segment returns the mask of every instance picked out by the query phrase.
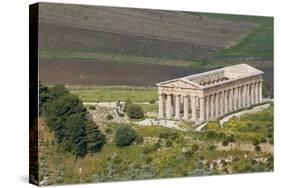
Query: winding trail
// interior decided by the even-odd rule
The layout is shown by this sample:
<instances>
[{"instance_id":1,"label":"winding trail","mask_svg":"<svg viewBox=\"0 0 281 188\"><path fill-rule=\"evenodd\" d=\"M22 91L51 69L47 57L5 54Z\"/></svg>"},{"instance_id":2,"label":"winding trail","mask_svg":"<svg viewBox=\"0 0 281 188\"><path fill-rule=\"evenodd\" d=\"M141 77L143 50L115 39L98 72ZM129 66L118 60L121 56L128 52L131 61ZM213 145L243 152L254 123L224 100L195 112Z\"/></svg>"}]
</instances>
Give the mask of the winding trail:
<instances>
[{"instance_id":1,"label":"winding trail","mask_svg":"<svg viewBox=\"0 0 281 188\"><path fill-rule=\"evenodd\" d=\"M83 102L84 105L94 105L102 107L115 108L116 106L116 101L114 102L97 102L99 103L95 102ZM136 104L149 104L149 102L135 102L137 103L133 103ZM124 101L120 101L120 102L123 106L125 103Z\"/></svg>"}]
</instances>

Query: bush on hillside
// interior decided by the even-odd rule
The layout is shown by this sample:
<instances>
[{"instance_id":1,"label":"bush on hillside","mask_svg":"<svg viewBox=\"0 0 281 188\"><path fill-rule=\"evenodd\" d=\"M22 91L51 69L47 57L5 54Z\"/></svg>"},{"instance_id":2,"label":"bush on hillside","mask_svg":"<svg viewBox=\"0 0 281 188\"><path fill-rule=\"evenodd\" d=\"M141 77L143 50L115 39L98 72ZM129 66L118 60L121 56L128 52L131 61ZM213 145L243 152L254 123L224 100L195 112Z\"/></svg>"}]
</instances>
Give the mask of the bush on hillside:
<instances>
[{"instance_id":1,"label":"bush on hillside","mask_svg":"<svg viewBox=\"0 0 281 188\"><path fill-rule=\"evenodd\" d=\"M157 102L155 101L157 100L153 99L149 101L149 104L155 104Z\"/></svg>"},{"instance_id":2,"label":"bush on hillside","mask_svg":"<svg viewBox=\"0 0 281 188\"><path fill-rule=\"evenodd\" d=\"M96 106L94 105L90 105L89 108L91 110L96 110Z\"/></svg>"},{"instance_id":3,"label":"bush on hillside","mask_svg":"<svg viewBox=\"0 0 281 188\"><path fill-rule=\"evenodd\" d=\"M130 98L126 98L128 99L126 100L124 106L124 110L122 111L127 112L128 107L132 104L133 104L132 100Z\"/></svg>"},{"instance_id":4,"label":"bush on hillside","mask_svg":"<svg viewBox=\"0 0 281 188\"><path fill-rule=\"evenodd\" d=\"M128 146L132 144L136 138L137 136L136 132L130 127L128 126L121 126L123 127L119 127L116 132L114 141L117 146Z\"/></svg>"},{"instance_id":5,"label":"bush on hillside","mask_svg":"<svg viewBox=\"0 0 281 188\"><path fill-rule=\"evenodd\" d=\"M144 112L141 106L140 105L132 104L130 105L129 105L126 111L127 114L129 118L134 119L139 119L144 118Z\"/></svg>"},{"instance_id":6,"label":"bush on hillside","mask_svg":"<svg viewBox=\"0 0 281 188\"><path fill-rule=\"evenodd\" d=\"M109 113L106 117L107 120L113 120L115 118L110 114Z\"/></svg>"},{"instance_id":7,"label":"bush on hillside","mask_svg":"<svg viewBox=\"0 0 281 188\"><path fill-rule=\"evenodd\" d=\"M159 138L163 139L167 139L174 140L179 137L178 133L176 132L164 132L159 134Z\"/></svg>"}]
</instances>

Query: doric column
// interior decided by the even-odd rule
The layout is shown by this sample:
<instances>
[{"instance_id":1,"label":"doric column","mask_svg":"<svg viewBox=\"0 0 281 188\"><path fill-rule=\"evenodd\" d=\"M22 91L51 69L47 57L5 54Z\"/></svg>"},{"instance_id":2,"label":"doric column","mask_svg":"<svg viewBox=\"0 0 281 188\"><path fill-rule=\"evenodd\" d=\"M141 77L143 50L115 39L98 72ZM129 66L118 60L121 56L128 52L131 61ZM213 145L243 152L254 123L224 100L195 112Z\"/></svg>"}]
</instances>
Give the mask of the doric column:
<instances>
[{"instance_id":1,"label":"doric column","mask_svg":"<svg viewBox=\"0 0 281 188\"><path fill-rule=\"evenodd\" d=\"M251 93L250 90L251 92L250 85L251 84L247 84L246 87L246 97L247 101L246 99L247 102L247 106L250 106L251 104L251 99L250 101L251 97Z\"/></svg>"},{"instance_id":2,"label":"doric column","mask_svg":"<svg viewBox=\"0 0 281 188\"><path fill-rule=\"evenodd\" d=\"M159 94L159 118L163 118L164 116L164 105L163 104L164 100L163 97L164 99L163 94Z\"/></svg>"},{"instance_id":3,"label":"doric column","mask_svg":"<svg viewBox=\"0 0 281 188\"><path fill-rule=\"evenodd\" d=\"M223 116L225 110L224 109L224 91L223 91L221 92L220 93L220 116Z\"/></svg>"},{"instance_id":4,"label":"doric column","mask_svg":"<svg viewBox=\"0 0 281 188\"><path fill-rule=\"evenodd\" d=\"M210 103L210 96L206 96L205 101L206 114L205 112L206 116L205 115L206 120L209 120L210 110L209 111L210 107L209 105Z\"/></svg>"},{"instance_id":5,"label":"doric column","mask_svg":"<svg viewBox=\"0 0 281 188\"><path fill-rule=\"evenodd\" d=\"M257 81L255 84L255 102L256 104L259 103L259 84Z\"/></svg>"},{"instance_id":6,"label":"doric column","mask_svg":"<svg viewBox=\"0 0 281 188\"><path fill-rule=\"evenodd\" d=\"M215 107L215 95L213 94L211 95L210 96L210 118L212 119L214 117Z\"/></svg>"},{"instance_id":7,"label":"doric column","mask_svg":"<svg viewBox=\"0 0 281 188\"><path fill-rule=\"evenodd\" d=\"M171 118L172 116L172 95L170 94L167 95L166 106L166 116L167 118Z\"/></svg>"},{"instance_id":8,"label":"doric column","mask_svg":"<svg viewBox=\"0 0 281 188\"><path fill-rule=\"evenodd\" d=\"M237 94L237 88L233 88L233 110L236 110L237 108L237 102L238 94L237 96L238 92Z\"/></svg>"},{"instance_id":9,"label":"doric column","mask_svg":"<svg viewBox=\"0 0 281 188\"><path fill-rule=\"evenodd\" d=\"M188 120L189 116L188 118L189 110L189 105L188 96L184 96L183 101L184 99L184 120Z\"/></svg>"},{"instance_id":10,"label":"doric column","mask_svg":"<svg viewBox=\"0 0 281 188\"><path fill-rule=\"evenodd\" d=\"M253 82L251 85L251 104L255 104L255 85Z\"/></svg>"},{"instance_id":11,"label":"doric column","mask_svg":"<svg viewBox=\"0 0 281 188\"><path fill-rule=\"evenodd\" d=\"M200 116L201 117L199 117L201 122L205 120L205 116L204 118L205 112L205 98L204 97L200 97L199 101L200 107L200 114L199 112Z\"/></svg>"},{"instance_id":12,"label":"doric column","mask_svg":"<svg viewBox=\"0 0 281 188\"><path fill-rule=\"evenodd\" d=\"M239 87L241 86L237 87L237 91L238 97L237 95L238 104L238 108L237 106L238 109L241 108L241 98L242 100L241 93L241 87Z\"/></svg>"},{"instance_id":13,"label":"doric column","mask_svg":"<svg viewBox=\"0 0 281 188\"><path fill-rule=\"evenodd\" d=\"M259 84L259 101L261 104L262 100L262 96L263 98L262 93L262 81L260 81Z\"/></svg>"},{"instance_id":14,"label":"doric column","mask_svg":"<svg viewBox=\"0 0 281 188\"><path fill-rule=\"evenodd\" d=\"M197 97L195 96L191 96L191 105L192 115L191 119L192 121L196 121L197 120L196 113L197 113L196 108L196 103Z\"/></svg>"},{"instance_id":15,"label":"doric column","mask_svg":"<svg viewBox=\"0 0 281 188\"><path fill-rule=\"evenodd\" d=\"M224 91L224 113L228 113L228 109L229 105L227 104L229 104L228 99L228 90Z\"/></svg>"},{"instance_id":16,"label":"doric column","mask_svg":"<svg viewBox=\"0 0 281 188\"><path fill-rule=\"evenodd\" d=\"M228 102L229 106L229 112L233 111L233 89L230 89L229 92L229 102L228 100L229 104Z\"/></svg>"},{"instance_id":17,"label":"doric column","mask_svg":"<svg viewBox=\"0 0 281 188\"><path fill-rule=\"evenodd\" d=\"M246 106L246 87L244 84L241 88L242 96L242 105L241 103L242 107L244 107Z\"/></svg>"},{"instance_id":18,"label":"doric column","mask_svg":"<svg viewBox=\"0 0 281 188\"><path fill-rule=\"evenodd\" d=\"M175 100L175 117L176 119L180 119L180 96L178 95L176 95Z\"/></svg>"},{"instance_id":19,"label":"doric column","mask_svg":"<svg viewBox=\"0 0 281 188\"><path fill-rule=\"evenodd\" d=\"M219 93L216 93L215 98L215 106L216 104L215 111L215 118L219 117L219 105L220 107L219 103L220 99Z\"/></svg>"}]
</instances>

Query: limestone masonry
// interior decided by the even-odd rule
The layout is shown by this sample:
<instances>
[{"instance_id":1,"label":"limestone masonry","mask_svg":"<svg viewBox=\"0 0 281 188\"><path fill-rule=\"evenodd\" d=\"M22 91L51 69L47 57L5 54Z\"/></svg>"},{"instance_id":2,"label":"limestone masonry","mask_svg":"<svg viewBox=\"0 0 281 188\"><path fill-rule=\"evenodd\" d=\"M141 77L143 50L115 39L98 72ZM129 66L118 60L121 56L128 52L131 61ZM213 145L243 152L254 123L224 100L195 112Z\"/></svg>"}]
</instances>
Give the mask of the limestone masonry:
<instances>
[{"instance_id":1,"label":"limestone masonry","mask_svg":"<svg viewBox=\"0 0 281 188\"><path fill-rule=\"evenodd\" d=\"M228 113L238 109L262 102L262 92L263 72L246 64L240 64L238 65L230 66L202 73L158 83L159 105L159 118L165 118L169 119L173 118L177 119L190 120L196 122L202 122L210 120L214 120Z\"/></svg>"}]
</instances>

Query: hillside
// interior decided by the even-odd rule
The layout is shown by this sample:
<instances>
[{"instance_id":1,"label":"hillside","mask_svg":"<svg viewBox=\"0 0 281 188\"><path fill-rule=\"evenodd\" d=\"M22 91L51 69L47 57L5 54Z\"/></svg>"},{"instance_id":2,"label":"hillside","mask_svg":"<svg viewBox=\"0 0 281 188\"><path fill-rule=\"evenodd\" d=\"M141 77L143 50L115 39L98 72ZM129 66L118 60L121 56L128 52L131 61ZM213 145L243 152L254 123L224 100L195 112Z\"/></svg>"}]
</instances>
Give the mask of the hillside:
<instances>
[{"instance_id":1,"label":"hillside","mask_svg":"<svg viewBox=\"0 0 281 188\"><path fill-rule=\"evenodd\" d=\"M125 80L137 80L128 84L145 86L163 79L168 79L208 69L244 62L260 68L273 68L273 19L268 17L244 16L173 11L92 6L64 4L40 3L39 27L40 71L41 80L47 83L61 82L66 84L107 85L123 85L121 75L131 74L137 78L130 78ZM154 77L149 76L144 70L165 70L161 73L156 72ZM106 80L109 74L116 75L113 80ZM77 69L82 62L85 67ZM130 71L126 71L128 66L130 66ZM56 71L64 69L63 73Z\"/></svg>"}]
</instances>

